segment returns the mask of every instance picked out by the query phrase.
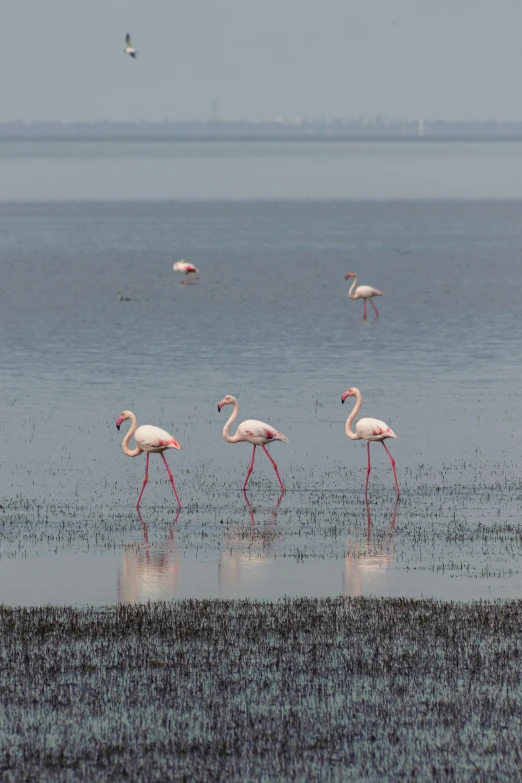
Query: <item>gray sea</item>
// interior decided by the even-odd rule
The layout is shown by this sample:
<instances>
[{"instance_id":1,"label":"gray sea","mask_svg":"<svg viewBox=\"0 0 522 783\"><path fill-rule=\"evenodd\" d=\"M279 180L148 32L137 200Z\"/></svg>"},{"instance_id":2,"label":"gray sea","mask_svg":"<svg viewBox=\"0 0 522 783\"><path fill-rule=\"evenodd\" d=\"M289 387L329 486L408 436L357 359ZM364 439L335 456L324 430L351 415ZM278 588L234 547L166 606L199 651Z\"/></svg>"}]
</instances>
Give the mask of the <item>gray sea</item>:
<instances>
[{"instance_id":1,"label":"gray sea","mask_svg":"<svg viewBox=\"0 0 522 783\"><path fill-rule=\"evenodd\" d=\"M348 595L433 596L450 600L521 596L522 445L521 437L522 144L419 143L0 142L0 384L0 601L10 604L101 604L180 597L258 597ZM145 467L144 454L132 460L123 454L115 420L124 408L134 411L140 424L154 424L172 432L184 449L166 453L184 507L178 516L161 457L153 454L140 517L134 510ZM270 447L288 491L281 497L272 467L259 449L246 499L241 491L252 447L224 442L221 432L231 408L218 413L216 404L227 393L240 399L240 419L258 418L279 428L290 440ZM389 443L403 496L398 504L385 449L374 443L368 504L364 496L366 448L346 438L344 424L354 402L341 405L341 393L356 385L364 396L360 415L383 419L399 436ZM345 273L352 271L385 294L376 301L381 317L362 320L362 303L349 301ZM183 257L201 269L199 283L184 287L171 265Z\"/></svg>"}]
</instances>

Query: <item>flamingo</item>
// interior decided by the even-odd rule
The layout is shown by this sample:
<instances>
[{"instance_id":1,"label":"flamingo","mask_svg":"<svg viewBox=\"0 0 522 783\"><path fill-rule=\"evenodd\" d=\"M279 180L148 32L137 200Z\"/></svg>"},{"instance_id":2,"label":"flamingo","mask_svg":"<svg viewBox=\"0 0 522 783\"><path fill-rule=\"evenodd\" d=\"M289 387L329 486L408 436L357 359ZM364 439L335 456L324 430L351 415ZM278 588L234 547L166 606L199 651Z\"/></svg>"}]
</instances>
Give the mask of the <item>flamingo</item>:
<instances>
[{"instance_id":1,"label":"flamingo","mask_svg":"<svg viewBox=\"0 0 522 783\"><path fill-rule=\"evenodd\" d=\"M354 278L354 280L349 290L349 297L354 300L363 298L364 302L363 319L367 318L366 306L367 300L369 300L377 318L380 316L371 298L375 296L383 296L382 292L370 286L365 285L357 287L357 273L351 272L345 275L345 279Z\"/></svg>"},{"instance_id":2,"label":"flamingo","mask_svg":"<svg viewBox=\"0 0 522 783\"><path fill-rule=\"evenodd\" d=\"M246 420L238 425L235 435L231 436L228 429L238 416L239 408L239 404L236 398L230 395L226 395L218 404L218 413L226 405L233 405L234 409L223 430L223 436L228 443L247 442L253 444L252 458L243 487L243 491L245 490L249 480L250 475L253 470L256 447L260 444L273 466L282 491L284 492L285 488L279 474L277 466L267 449L265 444L275 441L289 442L285 436L270 425L257 420Z\"/></svg>"},{"instance_id":3,"label":"flamingo","mask_svg":"<svg viewBox=\"0 0 522 783\"><path fill-rule=\"evenodd\" d=\"M131 419L132 424L122 443L122 449L127 456L135 457L146 451L146 461L144 481L138 499L136 508L139 509L141 498L148 480L149 457L150 453L161 453L179 509L181 505L175 486L173 476L163 453L166 449L173 448L181 451L181 447L174 437L161 428L149 425L143 425L136 429L137 425L136 416L130 411L123 411L115 423L118 430L124 420ZM134 435L136 446L134 450L129 449L128 444L132 435Z\"/></svg>"},{"instance_id":4,"label":"flamingo","mask_svg":"<svg viewBox=\"0 0 522 783\"><path fill-rule=\"evenodd\" d=\"M174 264L173 267L174 271L183 273L188 276L189 274L194 276L190 278L186 277L180 284L187 284L194 281L199 279L199 275L198 270L195 266L189 263L182 259Z\"/></svg>"},{"instance_id":5,"label":"flamingo","mask_svg":"<svg viewBox=\"0 0 522 783\"><path fill-rule=\"evenodd\" d=\"M125 40L126 47L123 52L125 56L125 54L129 54L131 58L135 59L137 56L138 50L134 48L131 41L131 37L129 33L127 33Z\"/></svg>"},{"instance_id":6,"label":"flamingo","mask_svg":"<svg viewBox=\"0 0 522 783\"><path fill-rule=\"evenodd\" d=\"M389 457L391 462L397 491L397 496L400 496L400 491L397 479L395 465L395 461L385 444L384 440L388 438L397 438L396 434L392 431L388 425L382 421L371 418L364 418L359 420L355 427L355 432L352 432L351 427L352 423L360 408L362 403L362 396L360 391L353 386L342 395L341 400L343 404L348 397L355 396L357 401L353 410L346 422L345 430L348 437L353 440L365 439L367 446L368 463L366 481L365 494L367 494L371 467L370 462L370 442L375 441L381 442Z\"/></svg>"}]
</instances>

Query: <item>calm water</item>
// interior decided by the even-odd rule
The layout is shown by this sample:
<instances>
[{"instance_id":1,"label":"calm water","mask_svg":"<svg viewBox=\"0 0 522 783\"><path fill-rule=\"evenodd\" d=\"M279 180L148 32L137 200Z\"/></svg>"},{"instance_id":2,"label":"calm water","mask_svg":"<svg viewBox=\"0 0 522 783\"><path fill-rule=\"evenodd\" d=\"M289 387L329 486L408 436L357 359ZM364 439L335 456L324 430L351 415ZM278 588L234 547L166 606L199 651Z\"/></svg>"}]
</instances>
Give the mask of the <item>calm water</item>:
<instances>
[{"instance_id":1,"label":"calm water","mask_svg":"<svg viewBox=\"0 0 522 783\"><path fill-rule=\"evenodd\" d=\"M332 199L522 199L522 142L434 142L424 139L403 142L315 141L137 141L133 140L95 141L0 140L0 201L139 200Z\"/></svg>"},{"instance_id":2,"label":"calm water","mask_svg":"<svg viewBox=\"0 0 522 783\"><path fill-rule=\"evenodd\" d=\"M235 191L236 201L150 201L156 164L196 171L213 151L163 157L152 150L144 180L134 174L134 195L109 181L125 154L94 157L87 183L61 180L61 174L89 161L88 149L73 161L44 144L17 158L13 143L9 155L0 143L0 168L21 172L20 182L0 177L0 198L28 198L28 171L44 166L51 196L47 203L3 203L0 208L1 323L0 468L0 600L9 603L103 603L187 596L254 596L366 594L475 598L522 594L520 516L522 501L520 418L522 322L520 311L522 227L520 202L435 200L423 201L286 201L280 179L279 193L259 190L256 202ZM173 432L184 450L167 454L184 508L178 518L161 458L153 454L140 520L134 508L144 471L144 457L125 458L114 422L125 407L135 411L139 423L157 424ZM240 491L250 456L250 446L225 444L221 432L230 408L218 414L216 404L227 392L240 398L240 418L261 418L282 430L291 442L271 447L288 491L281 499L269 461L259 453L246 500ZM381 446L374 444L369 506L364 503L365 446L347 439L343 426L352 404L341 405L340 394L353 384L364 394L362 414L383 418L400 437L390 443L404 497L396 507L390 465ZM349 301L344 275L349 270L383 291L379 320L362 321L362 303ZM183 256L200 267L200 284L181 287L171 264ZM172 192L202 198L203 185L182 178ZM244 161L241 145L224 188L232 190ZM508 144L497 158L510 160L515 173L520 149ZM245 172L250 164L272 170L275 161L247 158ZM354 162L344 148L338 159L339 172ZM305 165L291 150L281 167ZM480 174L481 166L473 151L462 149ZM97 201L77 203L90 192L96 185ZM44 198L36 180L32 198ZM119 195L144 200L109 201ZM319 197L327 182L318 175ZM133 301L118 302L119 290Z\"/></svg>"}]
</instances>

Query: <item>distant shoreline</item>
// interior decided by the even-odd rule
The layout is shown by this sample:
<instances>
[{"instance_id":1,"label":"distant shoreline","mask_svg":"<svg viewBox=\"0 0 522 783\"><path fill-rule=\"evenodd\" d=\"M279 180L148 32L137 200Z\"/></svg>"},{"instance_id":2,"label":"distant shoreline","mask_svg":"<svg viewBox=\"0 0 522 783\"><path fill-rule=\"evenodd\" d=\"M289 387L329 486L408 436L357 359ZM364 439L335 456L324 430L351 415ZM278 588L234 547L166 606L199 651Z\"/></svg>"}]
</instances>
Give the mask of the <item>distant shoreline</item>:
<instances>
[{"instance_id":1,"label":"distant shoreline","mask_svg":"<svg viewBox=\"0 0 522 783\"><path fill-rule=\"evenodd\" d=\"M413 121L392 121L381 118L370 120L280 120L256 122L210 120L148 122L90 121L67 122L51 121L37 122L22 120L0 122L0 139L21 140L55 140L68 139L73 140L116 139L176 141L236 141L270 142L274 141L305 142L365 142L388 141L392 142L497 141L522 141L522 122L502 122L425 121L421 119Z\"/></svg>"},{"instance_id":2,"label":"distant shoreline","mask_svg":"<svg viewBox=\"0 0 522 783\"><path fill-rule=\"evenodd\" d=\"M522 142L522 133L510 135L426 135L421 137L414 135L279 135L232 134L228 135L199 134L195 135L187 134L122 133L77 133L68 131L61 133L35 133L13 134L3 133L0 129L0 142L123 142L194 143L292 143L296 144L317 143L417 143L421 145L429 143L513 143Z\"/></svg>"}]
</instances>

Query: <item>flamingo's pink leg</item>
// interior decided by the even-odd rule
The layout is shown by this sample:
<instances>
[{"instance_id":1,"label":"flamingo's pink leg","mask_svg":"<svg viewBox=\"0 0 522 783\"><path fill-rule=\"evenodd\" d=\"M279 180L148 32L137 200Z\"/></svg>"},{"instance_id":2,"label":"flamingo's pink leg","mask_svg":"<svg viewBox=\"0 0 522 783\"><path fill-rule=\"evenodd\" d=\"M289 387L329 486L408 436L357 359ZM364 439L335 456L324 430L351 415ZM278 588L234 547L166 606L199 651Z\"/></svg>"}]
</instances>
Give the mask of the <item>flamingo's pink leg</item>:
<instances>
[{"instance_id":1,"label":"flamingo's pink leg","mask_svg":"<svg viewBox=\"0 0 522 783\"><path fill-rule=\"evenodd\" d=\"M396 519L398 507L400 499L400 496L398 496L395 502L394 507L392 512L391 523L392 530L394 530L396 525Z\"/></svg>"},{"instance_id":2,"label":"flamingo's pink leg","mask_svg":"<svg viewBox=\"0 0 522 783\"><path fill-rule=\"evenodd\" d=\"M280 506L282 498L285 493L285 490L282 490L279 497L275 507L274 510Z\"/></svg>"},{"instance_id":3,"label":"flamingo's pink leg","mask_svg":"<svg viewBox=\"0 0 522 783\"><path fill-rule=\"evenodd\" d=\"M143 483L141 491L139 495L136 508L139 509L140 502L146 485L148 481L148 477L149 459L150 454L146 452L146 459L145 474Z\"/></svg>"},{"instance_id":4,"label":"flamingo's pink leg","mask_svg":"<svg viewBox=\"0 0 522 783\"><path fill-rule=\"evenodd\" d=\"M285 488L279 474L277 466L275 462L269 453L264 444L261 444L263 449L271 462L274 468L279 482L281 487L281 489L284 493L285 489Z\"/></svg>"},{"instance_id":5,"label":"flamingo's pink leg","mask_svg":"<svg viewBox=\"0 0 522 783\"><path fill-rule=\"evenodd\" d=\"M367 441L367 453L368 459L367 474L366 481L365 494L367 494L369 481L370 474L371 470L370 457L370 443L371 442Z\"/></svg>"},{"instance_id":6,"label":"flamingo's pink leg","mask_svg":"<svg viewBox=\"0 0 522 783\"><path fill-rule=\"evenodd\" d=\"M181 284L188 285L188 284L192 284L196 281L199 280L199 275L196 273L191 273L189 272L185 278L185 279L181 281Z\"/></svg>"},{"instance_id":7,"label":"flamingo's pink leg","mask_svg":"<svg viewBox=\"0 0 522 783\"><path fill-rule=\"evenodd\" d=\"M367 317L367 300L365 299L363 300L364 304L363 315L363 319L366 319Z\"/></svg>"},{"instance_id":8,"label":"flamingo's pink leg","mask_svg":"<svg viewBox=\"0 0 522 783\"><path fill-rule=\"evenodd\" d=\"M253 449L251 462L245 480L243 487L243 491L245 491L251 472L252 474L254 464L256 445L253 445Z\"/></svg>"},{"instance_id":9,"label":"flamingo's pink leg","mask_svg":"<svg viewBox=\"0 0 522 783\"><path fill-rule=\"evenodd\" d=\"M400 491L397 479L395 465L395 461L392 456L385 444L384 441L381 441L390 459L392 466L395 482L397 490L397 495L400 496Z\"/></svg>"},{"instance_id":10,"label":"flamingo's pink leg","mask_svg":"<svg viewBox=\"0 0 522 783\"><path fill-rule=\"evenodd\" d=\"M175 496L177 501L178 507L180 509L182 508L174 482L173 476L171 472L165 457L163 453L161 453L161 455L168 473L170 482L172 486L173 490Z\"/></svg>"},{"instance_id":11,"label":"flamingo's pink leg","mask_svg":"<svg viewBox=\"0 0 522 783\"><path fill-rule=\"evenodd\" d=\"M373 299L369 299L369 301L375 312L375 314L377 318L379 317L379 313L377 309L372 300Z\"/></svg>"},{"instance_id":12,"label":"flamingo's pink leg","mask_svg":"<svg viewBox=\"0 0 522 783\"><path fill-rule=\"evenodd\" d=\"M255 525L254 507L251 504L248 497L245 489L243 489L243 492L244 496L247 506L248 512L250 516L250 520L252 525Z\"/></svg>"},{"instance_id":13,"label":"flamingo's pink leg","mask_svg":"<svg viewBox=\"0 0 522 783\"><path fill-rule=\"evenodd\" d=\"M147 546L149 544L148 533L148 528L147 524L144 520L138 507L138 516L143 529L144 541L144 542Z\"/></svg>"},{"instance_id":14,"label":"flamingo's pink leg","mask_svg":"<svg viewBox=\"0 0 522 783\"><path fill-rule=\"evenodd\" d=\"M181 506L176 513L176 515L170 527L169 532L168 540L170 541L174 539L174 528L177 522L181 512Z\"/></svg>"}]
</instances>

